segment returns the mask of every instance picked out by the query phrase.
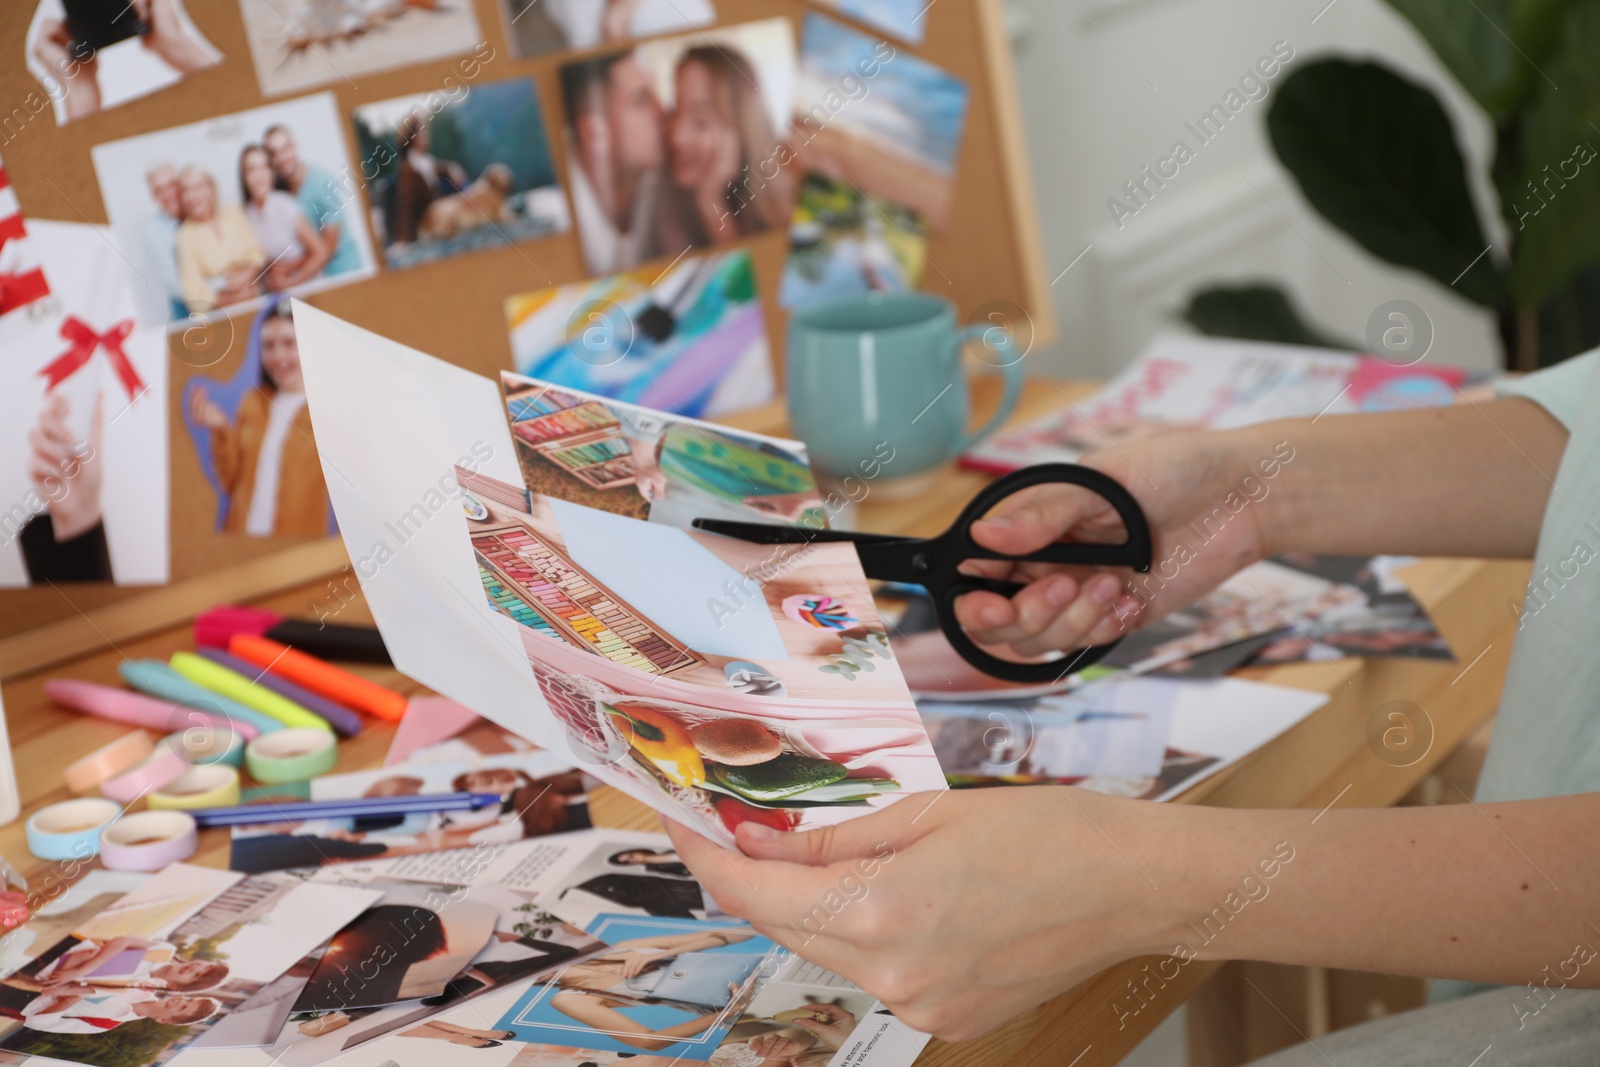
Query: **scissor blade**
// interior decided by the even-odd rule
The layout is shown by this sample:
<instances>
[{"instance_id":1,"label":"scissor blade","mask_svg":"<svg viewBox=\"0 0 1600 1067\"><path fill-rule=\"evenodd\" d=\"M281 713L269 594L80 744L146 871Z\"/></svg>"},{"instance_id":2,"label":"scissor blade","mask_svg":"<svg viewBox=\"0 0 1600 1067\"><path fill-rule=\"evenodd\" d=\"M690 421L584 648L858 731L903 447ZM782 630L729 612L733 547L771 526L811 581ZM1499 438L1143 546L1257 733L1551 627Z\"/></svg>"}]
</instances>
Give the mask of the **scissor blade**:
<instances>
[{"instance_id":1,"label":"scissor blade","mask_svg":"<svg viewBox=\"0 0 1600 1067\"><path fill-rule=\"evenodd\" d=\"M695 529L736 538L751 543L775 545L846 542L856 544L868 544L897 542L904 539L888 536L821 529L798 525L771 524L704 518L696 518L692 524Z\"/></svg>"}]
</instances>

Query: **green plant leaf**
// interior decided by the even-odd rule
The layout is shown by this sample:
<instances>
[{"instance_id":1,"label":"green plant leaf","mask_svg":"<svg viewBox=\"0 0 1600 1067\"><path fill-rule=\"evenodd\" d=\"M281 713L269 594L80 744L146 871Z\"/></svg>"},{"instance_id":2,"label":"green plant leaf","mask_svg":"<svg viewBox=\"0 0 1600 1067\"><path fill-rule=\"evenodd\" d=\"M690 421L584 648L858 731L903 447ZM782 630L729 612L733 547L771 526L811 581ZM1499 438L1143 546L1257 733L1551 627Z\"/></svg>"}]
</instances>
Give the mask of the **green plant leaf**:
<instances>
[{"instance_id":1,"label":"green plant leaf","mask_svg":"<svg viewBox=\"0 0 1600 1067\"><path fill-rule=\"evenodd\" d=\"M1558 88L1545 85L1532 97L1513 134L1503 132L1493 174L1513 244L1510 290L1519 303L1539 306L1563 291L1580 273L1600 260L1600 66L1593 60L1600 47L1600 5L1592 1L1568 5L1561 29L1561 45L1546 60L1544 70Z\"/></svg>"},{"instance_id":2,"label":"green plant leaf","mask_svg":"<svg viewBox=\"0 0 1600 1067\"><path fill-rule=\"evenodd\" d=\"M1539 69L1558 42L1561 14L1571 0L1418 0L1388 0L1415 27L1464 88L1489 112L1498 125L1511 117L1544 82Z\"/></svg>"},{"instance_id":3,"label":"green plant leaf","mask_svg":"<svg viewBox=\"0 0 1600 1067\"><path fill-rule=\"evenodd\" d=\"M1448 118L1434 95L1377 64L1325 59L1297 69L1282 85L1267 116L1268 131L1279 159L1294 176L1310 204L1378 258L1425 273L1477 303L1497 307L1503 299L1504 284L1492 257L1483 254L1488 246L1468 189L1463 159Z\"/></svg>"},{"instance_id":4,"label":"green plant leaf","mask_svg":"<svg viewBox=\"0 0 1600 1067\"><path fill-rule=\"evenodd\" d=\"M1286 292L1275 285L1261 283L1236 286L1214 286L1196 291L1181 314L1184 320L1204 335L1276 343L1358 350L1361 346L1322 332L1303 318Z\"/></svg>"}]
</instances>

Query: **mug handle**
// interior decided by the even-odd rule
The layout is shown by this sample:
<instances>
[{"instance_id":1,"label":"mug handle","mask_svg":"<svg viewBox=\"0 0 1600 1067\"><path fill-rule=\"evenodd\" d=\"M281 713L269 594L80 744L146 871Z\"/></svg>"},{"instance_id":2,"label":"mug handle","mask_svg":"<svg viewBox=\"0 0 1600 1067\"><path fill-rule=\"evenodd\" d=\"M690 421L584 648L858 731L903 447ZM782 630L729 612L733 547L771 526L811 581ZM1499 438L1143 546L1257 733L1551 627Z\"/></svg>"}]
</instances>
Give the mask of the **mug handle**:
<instances>
[{"instance_id":1,"label":"mug handle","mask_svg":"<svg viewBox=\"0 0 1600 1067\"><path fill-rule=\"evenodd\" d=\"M1004 377L1003 393L997 410L983 426L963 439L953 453L958 455L972 448L995 432L1013 412L1019 398L1022 384L1021 357L1015 357L999 367ZM1008 329L1002 326L973 324L963 331L963 342L976 341L1006 357L1013 357L1017 349Z\"/></svg>"}]
</instances>

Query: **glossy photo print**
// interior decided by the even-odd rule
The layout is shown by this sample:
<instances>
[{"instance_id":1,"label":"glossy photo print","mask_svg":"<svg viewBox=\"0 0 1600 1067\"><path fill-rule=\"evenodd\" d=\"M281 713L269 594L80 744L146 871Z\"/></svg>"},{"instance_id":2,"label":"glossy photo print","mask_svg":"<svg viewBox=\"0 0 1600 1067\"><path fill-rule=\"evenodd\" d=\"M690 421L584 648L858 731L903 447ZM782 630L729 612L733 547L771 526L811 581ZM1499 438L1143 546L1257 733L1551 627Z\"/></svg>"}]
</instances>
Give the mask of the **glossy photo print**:
<instances>
[{"instance_id":1,"label":"glossy photo print","mask_svg":"<svg viewBox=\"0 0 1600 1067\"><path fill-rule=\"evenodd\" d=\"M306 294L370 277L374 269L371 247L360 214L359 183L351 169L332 94L324 93L95 146L92 156L118 252L135 275L134 286L143 321L178 329L191 320L254 311L268 295L288 292Z\"/></svg>"},{"instance_id":2,"label":"glossy photo print","mask_svg":"<svg viewBox=\"0 0 1600 1067\"><path fill-rule=\"evenodd\" d=\"M926 225L921 215L890 200L869 196L848 181L810 172L803 182L790 230L790 250L780 285L779 302L790 309L838 296L867 292L900 292L916 288L926 265Z\"/></svg>"},{"instance_id":3,"label":"glossy photo print","mask_svg":"<svg viewBox=\"0 0 1600 1067\"><path fill-rule=\"evenodd\" d=\"M378 174L366 188L370 217L389 268L404 268L482 249L523 242L567 231L567 204L555 176L536 87L530 78L466 85L453 94L426 93L356 107L353 116L357 153Z\"/></svg>"},{"instance_id":4,"label":"glossy photo print","mask_svg":"<svg viewBox=\"0 0 1600 1067\"><path fill-rule=\"evenodd\" d=\"M337 533L306 403L294 324L287 299L273 295L250 320L241 358L226 379L196 373L183 384L180 414L201 473L215 497L214 531L257 536L321 537ZM233 361L225 358L216 370Z\"/></svg>"},{"instance_id":5,"label":"glossy photo print","mask_svg":"<svg viewBox=\"0 0 1600 1067\"><path fill-rule=\"evenodd\" d=\"M929 10L933 5L925 0L811 0L821 7L848 16L874 29L913 44L919 44L923 41Z\"/></svg>"},{"instance_id":6,"label":"glossy photo print","mask_svg":"<svg viewBox=\"0 0 1600 1067\"><path fill-rule=\"evenodd\" d=\"M43 90L40 111L47 102L59 126L108 110L179 83L186 77L222 63L223 55L209 42L184 7L183 0L39 0L25 37L26 65ZM37 94L31 94L24 105L32 111Z\"/></svg>"},{"instance_id":7,"label":"glossy photo print","mask_svg":"<svg viewBox=\"0 0 1600 1067\"><path fill-rule=\"evenodd\" d=\"M529 58L565 51L587 50L624 41L707 26L715 22L716 13L712 0L498 0L506 24L506 35L517 58Z\"/></svg>"},{"instance_id":8,"label":"glossy photo print","mask_svg":"<svg viewBox=\"0 0 1600 1067\"><path fill-rule=\"evenodd\" d=\"M761 303L750 253L741 251L685 258L666 270L649 268L508 298L505 307L516 369L522 374L567 387L698 418L716 416L766 403L774 397L775 383Z\"/></svg>"},{"instance_id":9,"label":"glossy photo print","mask_svg":"<svg viewBox=\"0 0 1600 1067\"><path fill-rule=\"evenodd\" d=\"M569 63L560 69L562 116L567 148L567 179L586 265L592 275L610 275L656 259L672 261L687 249L720 246L789 225L798 178L785 162L793 153L788 143L796 86L795 48L790 21L782 18L707 29Z\"/></svg>"},{"instance_id":10,"label":"glossy photo print","mask_svg":"<svg viewBox=\"0 0 1600 1067\"><path fill-rule=\"evenodd\" d=\"M686 527L698 516L820 524L825 523L825 508L801 444L746 434L653 409L503 373L501 379L517 457L527 486L532 492L651 522Z\"/></svg>"},{"instance_id":11,"label":"glossy photo print","mask_svg":"<svg viewBox=\"0 0 1600 1067\"><path fill-rule=\"evenodd\" d=\"M366 75L469 52L483 41L473 4L457 0L238 0L261 92L268 97L334 84L343 84ZM481 45L482 58L493 54L487 45Z\"/></svg>"},{"instance_id":12,"label":"glossy photo print","mask_svg":"<svg viewBox=\"0 0 1600 1067\"><path fill-rule=\"evenodd\" d=\"M707 1061L776 966L781 949L745 925L605 915L587 927L590 933L607 943L611 951L570 966L532 986L495 1025L522 1041L615 1052L644 1053L690 1062Z\"/></svg>"}]
</instances>

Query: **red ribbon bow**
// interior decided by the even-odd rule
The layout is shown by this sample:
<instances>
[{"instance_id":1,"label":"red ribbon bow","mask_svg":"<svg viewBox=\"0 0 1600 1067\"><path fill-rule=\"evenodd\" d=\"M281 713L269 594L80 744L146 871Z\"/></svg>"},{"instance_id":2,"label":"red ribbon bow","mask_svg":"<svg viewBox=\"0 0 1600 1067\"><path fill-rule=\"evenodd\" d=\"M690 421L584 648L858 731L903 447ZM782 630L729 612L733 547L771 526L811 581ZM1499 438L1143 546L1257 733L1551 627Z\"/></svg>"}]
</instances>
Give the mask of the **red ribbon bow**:
<instances>
[{"instance_id":1,"label":"red ribbon bow","mask_svg":"<svg viewBox=\"0 0 1600 1067\"><path fill-rule=\"evenodd\" d=\"M29 271L20 273L10 273L0 272L0 316L49 295L50 289L42 271L36 268Z\"/></svg>"},{"instance_id":2,"label":"red ribbon bow","mask_svg":"<svg viewBox=\"0 0 1600 1067\"><path fill-rule=\"evenodd\" d=\"M96 333L90 326L77 317L69 315L62 323L59 333L69 344L69 349L39 372L47 378L46 391L53 389L68 377L89 362L98 348L104 348L108 360L132 400L145 388L143 383L122 347L134 328L133 320L125 320L115 325L103 334Z\"/></svg>"}]
</instances>

